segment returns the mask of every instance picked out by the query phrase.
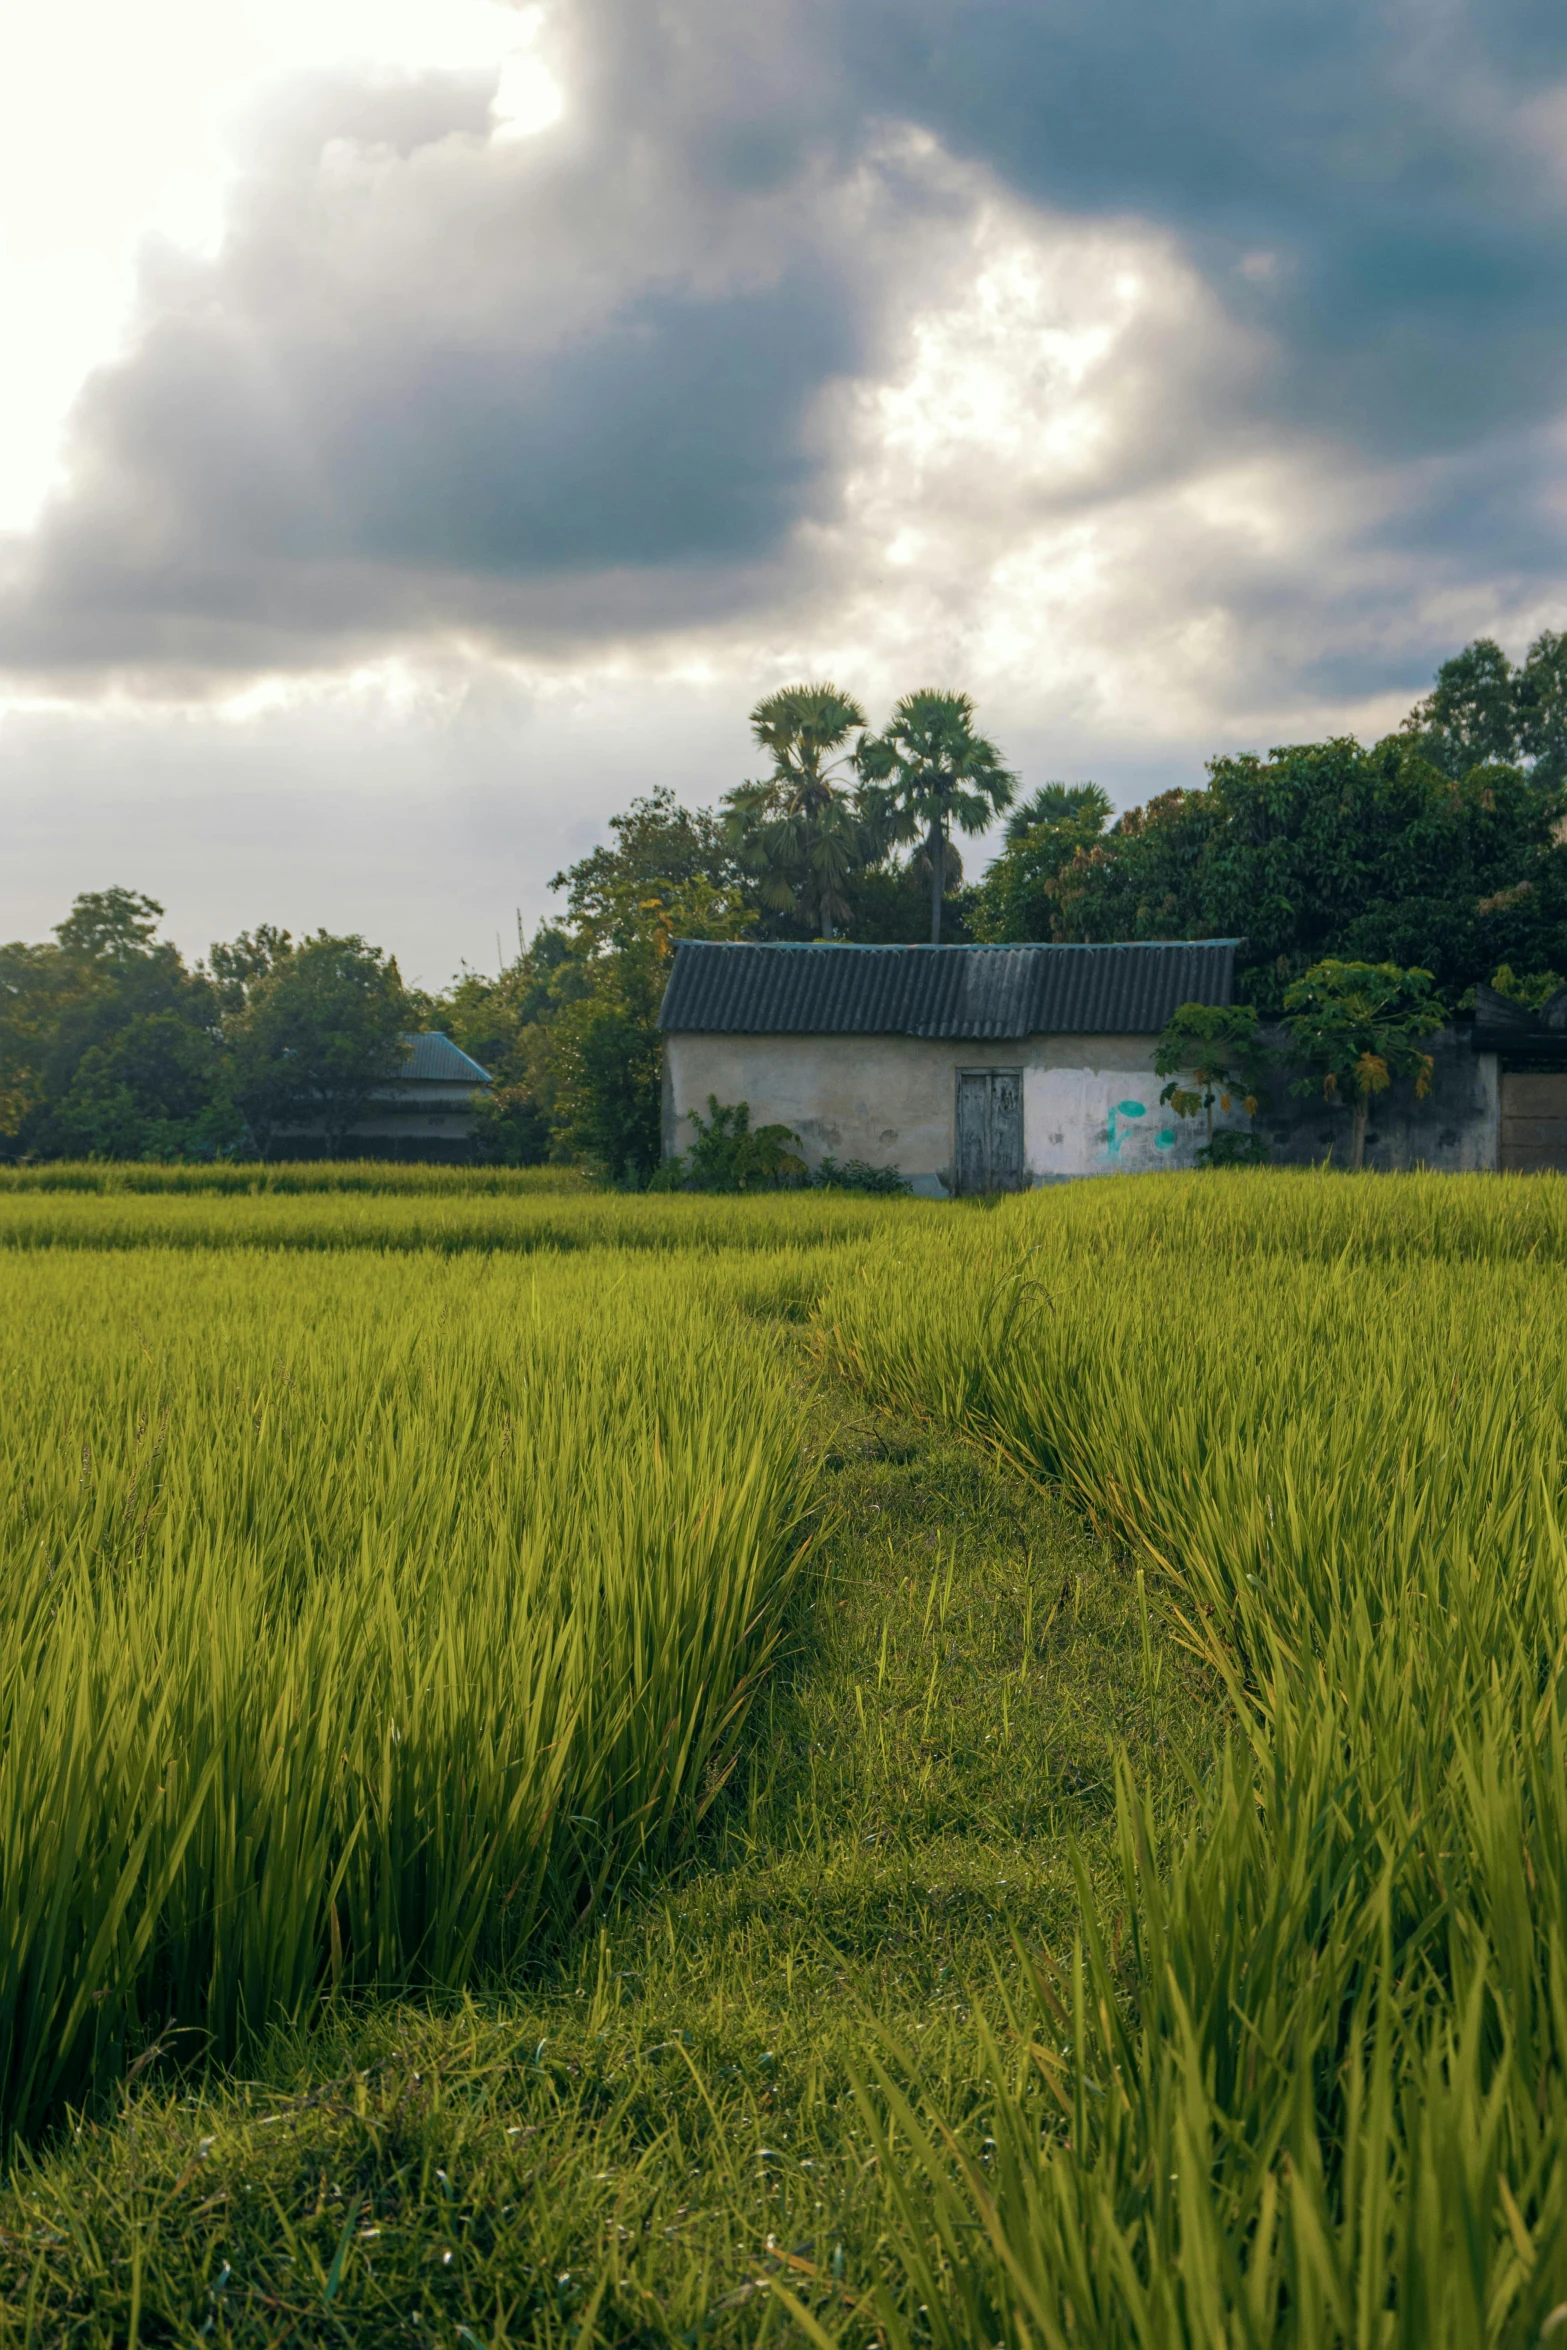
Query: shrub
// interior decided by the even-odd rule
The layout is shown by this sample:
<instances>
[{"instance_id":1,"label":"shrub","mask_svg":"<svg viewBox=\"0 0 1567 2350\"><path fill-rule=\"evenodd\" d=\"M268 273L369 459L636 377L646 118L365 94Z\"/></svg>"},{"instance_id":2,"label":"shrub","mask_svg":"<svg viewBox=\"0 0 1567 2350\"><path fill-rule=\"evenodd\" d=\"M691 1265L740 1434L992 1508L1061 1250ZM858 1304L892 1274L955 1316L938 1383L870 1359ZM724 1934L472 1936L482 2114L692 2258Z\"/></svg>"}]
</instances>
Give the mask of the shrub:
<instances>
[{"instance_id":1,"label":"shrub","mask_svg":"<svg viewBox=\"0 0 1567 2350\"><path fill-rule=\"evenodd\" d=\"M800 1138L782 1122L751 1128L749 1104L722 1105L710 1094L706 1123L696 1111L687 1113L697 1137L687 1157L667 1162L654 1176L649 1188L725 1192L786 1188L805 1177L805 1163L792 1148Z\"/></svg>"},{"instance_id":2,"label":"shrub","mask_svg":"<svg viewBox=\"0 0 1567 2350\"><path fill-rule=\"evenodd\" d=\"M840 1164L830 1156L822 1160L810 1179L814 1187L883 1195L906 1195L912 1186L897 1168L876 1166L859 1159L850 1159Z\"/></svg>"},{"instance_id":3,"label":"shrub","mask_svg":"<svg viewBox=\"0 0 1567 2350\"><path fill-rule=\"evenodd\" d=\"M1198 1165L1212 1168L1267 1165L1270 1156L1267 1144L1255 1132L1220 1129L1197 1153Z\"/></svg>"}]
</instances>

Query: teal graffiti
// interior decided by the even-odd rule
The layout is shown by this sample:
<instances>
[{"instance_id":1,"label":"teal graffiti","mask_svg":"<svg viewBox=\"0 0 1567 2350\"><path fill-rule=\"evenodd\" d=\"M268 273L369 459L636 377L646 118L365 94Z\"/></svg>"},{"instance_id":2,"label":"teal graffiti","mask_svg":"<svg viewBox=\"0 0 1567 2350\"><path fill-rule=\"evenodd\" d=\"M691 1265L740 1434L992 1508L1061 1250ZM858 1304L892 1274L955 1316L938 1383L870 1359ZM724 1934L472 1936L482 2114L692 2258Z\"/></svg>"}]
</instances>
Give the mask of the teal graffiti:
<instances>
[{"instance_id":1,"label":"teal graffiti","mask_svg":"<svg viewBox=\"0 0 1567 2350\"><path fill-rule=\"evenodd\" d=\"M1176 1139L1173 1129L1164 1128L1155 1137L1155 1147L1161 1150L1167 1150L1174 1147Z\"/></svg>"},{"instance_id":2,"label":"teal graffiti","mask_svg":"<svg viewBox=\"0 0 1567 2350\"><path fill-rule=\"evenodd\" d=\"M1118 1125L1118 1118L1134 1119L1146 1116L1146 1105L1132 1100L1124 1100L1111 1106L1108 1118L1108 1152L1113 1157L1119 1157L1122 1139Z\"/></svg>"}]
</instances>

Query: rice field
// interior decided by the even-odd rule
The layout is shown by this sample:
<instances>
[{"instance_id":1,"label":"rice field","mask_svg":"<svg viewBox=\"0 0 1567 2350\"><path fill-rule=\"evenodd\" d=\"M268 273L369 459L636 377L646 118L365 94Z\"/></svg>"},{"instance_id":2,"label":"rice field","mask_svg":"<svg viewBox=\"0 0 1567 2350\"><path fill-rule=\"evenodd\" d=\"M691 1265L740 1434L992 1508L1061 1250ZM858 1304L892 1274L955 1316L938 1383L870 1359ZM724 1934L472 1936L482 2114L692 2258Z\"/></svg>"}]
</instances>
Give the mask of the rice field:
<instances>
[{"instance_id":1,"label":"rice field","mask_svg":"<svg viewBox=\"0 0 1567 2350\"><path fill-rule=\"evenodd\" d=\"M177 1256L150 1247L134 1254L37 1252L9 1261L0 1342L0 1487L7 1568L0 1646L0 2124L26 2134L103 2091L158 2032L224 2061L271 2023L300 2017L323 1992L459 1983L579 1921L626 1873L677 1853L721 1785L800 1562L809 1490L800 1466L801 1405L734 1281L694 1282L656 1260L592 1267L581 1259Z\"/></svg>"},{"instance_id":2,"label":"rice field","mask_svg":"<svg viewBox=\"0 0 1567 2350\"><path fill-rule=\"evenodd\" d=\"M838 1192L809 1192L756 1198L574 1193L394 1189L386 1193L348 1189L326 1193L270 1191L237 1197L217 1191L0 1192L0 1252L32 1250L307 1251L319 1254L368 1251L407 1255L604 1250L704 1255L720 1249L775 1253L860 1240L887 1226L943 1214L940 1206Z\"/></svg>"},{"instance_id":3,"label":"rice field","mask_svg":"<svg viewBox=\"0 0 1567 2350\"><path fill-rule=\"evenodd\" d=\"M1176 1805L1122 1777L1117 1885L1085 1901L1071 1943L1040 1954L993 2063L1008 2085L990 2109L982 2162L963 2150L890 2049L876 2065L885 2153L922 2174L897 2235L905 2286L877 2300L888 2341L1451 2345L1535 2341L1567 2324L1562 2148L1567 2141L1567 1528L1567 1277L1554 1244L1555 1183L1277 1185L1252 1175L1208 1190L1139 1191L1117 1233L1104 1192L952 1226L925 1287L892 1257L839 1301L841 1339L867 1386L966 1428L1073 1495L1114 1542L1153 1608L1223 1688L1226 1736L1218 1766Z\"/></svg>"},{"instance_id":4,"label":"rice field","mask_svg":"<svg viewBox=\"0 0 1567 2350\"><path fill-rule=\"evenodd\" d=\"M1567 2341L1567 1528L1567 1187L1548 1180L1257 1174L1109 1180L956 1210L898 1201L30 1193L0 1196L6 1603L0 1630L0 2047L13 2185L0 2204L0 2341L778 2342L1314 2350Z\"/></svg>"}]
</instances>

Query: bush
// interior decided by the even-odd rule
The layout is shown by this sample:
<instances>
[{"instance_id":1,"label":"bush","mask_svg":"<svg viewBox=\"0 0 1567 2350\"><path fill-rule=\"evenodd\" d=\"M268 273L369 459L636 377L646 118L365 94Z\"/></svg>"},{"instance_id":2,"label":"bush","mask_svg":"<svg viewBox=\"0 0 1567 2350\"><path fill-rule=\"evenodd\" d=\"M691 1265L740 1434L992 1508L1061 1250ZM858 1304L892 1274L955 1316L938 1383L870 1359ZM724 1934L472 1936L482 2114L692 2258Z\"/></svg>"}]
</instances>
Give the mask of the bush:
<instances>
[{"instance_id":1,"label":"bush","mask_svg":"<svg viewBox=\"0 0 1567 2350\"><path fill-rule=\"evenodd\" d=\"M1267 1144L1255 1132L1219 1129L1196 1155L1199 1166L1214 1168L1258 1166L1269 1163L1270 1154Z\"/></svg>"},{"instance_id":2,"label":"bush","mask_svg":"<svg viewBox=\"0 0 1567 2350\"><path fill-rule=\"evenodd\" d=\"M666 1162L651 1178L649 1188L731 1193L790 1187L805 1177L805 1163L790 1146L798 1143L799 1137L784 1124L774 1123L751 1129L749 1104L722 1105L710 1094L706 1123L695 1110L687 1114L697 1136L689 1155Z\"/></svg>"},{"instance_id":3,"label":"bush","mask_svg":"<svg viewBox=\"0 0 1567 2350\"><path fill-rule=\"evenodd\" d=\"M897 1168L876 1166L862 1160L849 1159L840 1166L833 1158L827 1156L809 1178L814 1187L886 1195L906 1195L913 1188Z\"/></svg>"}]
</instances>

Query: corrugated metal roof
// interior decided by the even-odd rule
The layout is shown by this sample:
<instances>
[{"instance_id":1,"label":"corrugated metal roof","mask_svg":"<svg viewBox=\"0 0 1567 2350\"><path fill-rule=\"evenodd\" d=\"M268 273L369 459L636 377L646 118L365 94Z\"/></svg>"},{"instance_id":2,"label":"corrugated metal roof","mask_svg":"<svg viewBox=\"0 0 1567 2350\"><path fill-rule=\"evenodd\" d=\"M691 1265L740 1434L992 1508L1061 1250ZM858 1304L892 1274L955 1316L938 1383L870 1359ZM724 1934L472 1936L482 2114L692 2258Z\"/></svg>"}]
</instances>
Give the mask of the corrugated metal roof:
<instances>
[{"instance_id":1,"label":"corrugated metal roof","mask_svg":"<svg viewBox=\"0 0 1567 2350\"><path fill-rule=\"evenodd\" d=\"M1474 988L1475 1011L1471 1042L1476 1051L1495 1051L1523 1058L1542 1055L1560 1056L1567 1052L1567 987L1561 988L1540 1008L1529 1008L1502 996L1483 983Z\"/></svg>"},{"instance_id":2,"label":"corrugated metal roof","mask_svg":"<svg viewBox=\"0 0 1567 2350\"><path fill-rule=\"evenodd\" d=\"M399 1072L401 1078L466 1082L470 1087L491 1082L490 1073L458 1047L441 1031L405 1035L401 1041L410 1048L409 1057Z\"/></svg>"},{"instance_id":3,"label":"corrugated metal roof","mask_svg":"<svg viewBox=\"0 0 1567 2350\"><path fill-rule=\"evenodd\" d=\"M930 1038L1012 1039L1034 1034L1158 1033L1182 1002L1231 1003L1236 939L1103 945L931 946L771 945L680 941L659 1017L662 1029L685 1032L902 1034Z\"/></svg>"}]
</instances>

